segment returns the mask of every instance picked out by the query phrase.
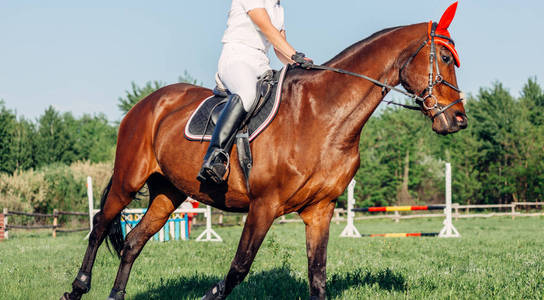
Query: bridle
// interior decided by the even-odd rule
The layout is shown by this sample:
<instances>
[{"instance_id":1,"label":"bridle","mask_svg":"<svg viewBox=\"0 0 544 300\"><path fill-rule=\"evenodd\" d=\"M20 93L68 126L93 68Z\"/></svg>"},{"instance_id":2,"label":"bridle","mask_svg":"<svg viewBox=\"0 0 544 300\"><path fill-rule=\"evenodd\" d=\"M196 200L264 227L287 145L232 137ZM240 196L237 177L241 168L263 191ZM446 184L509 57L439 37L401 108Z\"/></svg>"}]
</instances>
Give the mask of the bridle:
<instances>
[{"instance_id":1,"label":"bridle","mask_svg":"<svg viewBox=\"0 0 544 300\"><path fill-rule=\"evenodd\" d=\"M333 71L339 73L353 76L365 79L383 88L383 90L391 90L405 95L413 99L419 106L413 106L382 100L387 103L397 105L409 109L426 112L435 109L435 113L430 117L433 120L453 106L463 101L462 97L444 106L438 103L437 97L433 95L433 91L436 86L443 84L459 93L463 92L459 88L444 79L441 74L438 63L437 48L435 42L435 37L445 39L454 45L454 41L450 38L446 36L436 34L437 23L433 22L428 36L417 49L408 59L399 70L399 76L403 71L429 42L431 48L429 60L429 75L428 86L418 95L397 88L362 74L360 74L337 68L313 64L302 66L308 69L313 69ZM434 99L433 105L426 105L426 99ZM434 68L436 65L436 74L434 74Z\"/></svg>"},{"instance_id":2,"label":"bridle","mask_svg":"<svg viewBox=\"0 0 544 300\"><path fill-rule=\"evenodd\" d=\"M403 65L400 69L400 75L406 66L413 61L413 60L423 48L425 46L430 42L429 71L428 87L423 90L417 98L414 98L417 103L426 111L435 109L439 110L432 116L433 119L444 112L451 107L458 103L463 101L463 98L460 98L443 107L439 104L437 99L433 94L434 87L443 84L461 94L461 90L457 87L443 78L440 72L438 63L437 48L435 42L435 37L445 39L452 44L455 45L454 41L449 37L436 34L437 22L432 22L430 33L429 35L416 51ZM426 104L426 99L434 99L434 102L432 106ZM436 67L436 74L433 79L435 65Z\"/></svg>"}]
</instances>

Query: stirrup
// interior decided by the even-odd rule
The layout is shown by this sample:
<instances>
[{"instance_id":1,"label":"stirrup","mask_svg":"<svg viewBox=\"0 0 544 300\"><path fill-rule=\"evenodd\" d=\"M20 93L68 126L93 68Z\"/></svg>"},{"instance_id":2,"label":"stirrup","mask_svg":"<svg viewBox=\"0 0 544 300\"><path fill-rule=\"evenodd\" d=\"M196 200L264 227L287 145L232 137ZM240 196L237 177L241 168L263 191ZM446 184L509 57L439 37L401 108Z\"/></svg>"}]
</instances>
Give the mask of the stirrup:
<instances>
[{"instance_id":1,"label":"stirrup","mask_svg":"<svg viewBox=\"0 0 544 300\"><path fill-rule=\"evenodd\" d=\"M210 181L216 184L221 184L225 182L227 178L230 165L230 158L229 154L222 149L218 149L213 149L213 151L208 158L204 163L197 177L198 180L202 182L208 182ZM220 160L219 156L223 156L226 161L226 164Z\"/></svg>"}]
</instances>

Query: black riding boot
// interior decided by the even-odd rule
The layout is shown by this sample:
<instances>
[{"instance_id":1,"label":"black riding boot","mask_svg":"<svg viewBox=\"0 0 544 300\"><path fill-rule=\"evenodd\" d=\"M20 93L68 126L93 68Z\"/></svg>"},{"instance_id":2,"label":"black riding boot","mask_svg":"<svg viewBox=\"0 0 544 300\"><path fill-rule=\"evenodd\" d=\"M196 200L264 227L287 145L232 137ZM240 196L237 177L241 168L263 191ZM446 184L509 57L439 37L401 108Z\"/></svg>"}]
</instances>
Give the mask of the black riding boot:
<instances>
[{"instance_id":1,"label":"black riding boot","mask_svg":"<svg viewBox=\"0 0 544 300\"><path fill-rule=\"evenodd\" d=\"M241 123L246 115L241 99L237 94L231 94L229 99L218 120L211 139L208 149L204 158L204 162L198 175L197 179L202 182L212 182L217 184L221 184L225 181L230 161L229 154L232 148L235 135Z\"/></svg>"}]
</instances>

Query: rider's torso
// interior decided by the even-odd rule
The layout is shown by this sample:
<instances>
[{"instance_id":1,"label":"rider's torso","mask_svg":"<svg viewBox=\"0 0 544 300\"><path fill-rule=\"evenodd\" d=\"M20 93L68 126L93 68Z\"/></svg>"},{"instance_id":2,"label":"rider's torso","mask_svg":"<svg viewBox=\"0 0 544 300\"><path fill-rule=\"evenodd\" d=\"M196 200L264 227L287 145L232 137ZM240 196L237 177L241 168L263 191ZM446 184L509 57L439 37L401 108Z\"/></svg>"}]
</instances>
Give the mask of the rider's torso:
<instances>
[{"instance_id":1,"label":"rider's torso","mask_svg":"<svg viewBox=\"0 0 544 300\"><path fill-rule=\"evenodd\" d=\"M233 0L229 14L227 25L222 41L224 44L229 43L240 43L267 53L271 45L264 35L260 31L256 25L252 21L247 12L253 8L264 7L270 17L272 24L279 30L284 30L284 11L278 0Z\"/></svg>"}]
</instances>

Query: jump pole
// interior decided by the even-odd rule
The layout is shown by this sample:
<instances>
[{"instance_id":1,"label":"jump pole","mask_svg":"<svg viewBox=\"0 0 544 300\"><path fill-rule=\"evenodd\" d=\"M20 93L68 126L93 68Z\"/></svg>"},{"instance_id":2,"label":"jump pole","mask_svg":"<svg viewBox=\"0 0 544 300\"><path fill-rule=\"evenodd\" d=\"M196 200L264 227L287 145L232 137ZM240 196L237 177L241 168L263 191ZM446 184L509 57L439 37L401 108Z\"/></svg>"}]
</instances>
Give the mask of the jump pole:
<instances>
[{"instance_id":1,"label":"jump pole","mask_svg":"<svg viewBox=\"0 0 544 300\"><path fill-rule=\"evenodd\" d=\"M440 232L438 237L460 237L460 235L456 228L453 226L452 219L452 201L451 178L451 164L446 162L445 169L445 186L446 206L444 210L446 217L443 223L444 226Z\"/></svg>"},{"instance_id":2,"label":"jump pole","mask_svg":"<svg viewBox=\"0 0 544 300\"><path fill-rule=\"evenodd\" d=\"M446 217L443 223L444 226L438 235L438 237L460 237L459 233L453 225L452 220L451 169L451 164L446 162L445 173L445 191L446 205L424 206L406 206L378 207L353 209L355 201L354 196L354 187L356 183L353 178L348 187L348 199L347 220L347 224L340 236L342 237L381 236L385 237L430 236L436 236L436 233L409 233L381 234L361 235L355 227L353 223L354 219L354 211L376 212L397 211L431 210L443 209Z\"/></svg>"},{"instance_id":3,"label":"jump pole","mask_svg":"<svg viewBox=\"0 0 544 300\"><path fill-rule=\"evenodd\" d=\"M89 217L89 222L90 228L89 232L84 239L88 239L93 229L94 208L93 186L92 181L92 177L88 175L87 179L87 183L86 185L87 189Z\"/></svg>"},{"instance_id":4,"label":"jump pole","mask_svg":"<svg viewBox=\"0 0 544 300\"><path fill-rule=\"evenodd\" d=\"M361 235L356 228L353 223L354 219L354 213L353 208L355 200L354 197L354 187L356 183L356 182L353 178L352 180L348 186L348 199L347 220L347 224L340 236L343 237L357 237L355 238L361 237Z\"/></svg>"}]
</instances>

